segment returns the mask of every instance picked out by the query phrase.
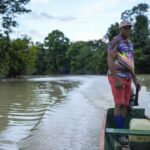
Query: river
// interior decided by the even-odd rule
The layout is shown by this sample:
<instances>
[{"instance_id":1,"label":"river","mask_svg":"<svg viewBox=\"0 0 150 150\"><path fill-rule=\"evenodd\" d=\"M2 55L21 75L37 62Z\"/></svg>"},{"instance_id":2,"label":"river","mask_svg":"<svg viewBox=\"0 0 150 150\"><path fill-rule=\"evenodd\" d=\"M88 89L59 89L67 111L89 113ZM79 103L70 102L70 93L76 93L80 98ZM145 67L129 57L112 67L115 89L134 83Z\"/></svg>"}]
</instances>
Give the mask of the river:
<instances>
[{"instance_id":1,"label":"river","mask_svg":"<svg viewBox=\"0 0 150 150\"><path fill-rule=\"evenodd\" d=\"M60 76L48 77L31 77L24 79L8 81L4 80L0 82L0 130L0 150L70 150L98 150L99 142L99 134L103 113L108 108L114 106L111 91L106 76ZM146 108L146 114L150 116L150 104L148 101L150 98L150 77L147 75L140 75L138 77L142 84L142 88L139 94L139 107L143 107Z\"/></svg>"}]
</instances>

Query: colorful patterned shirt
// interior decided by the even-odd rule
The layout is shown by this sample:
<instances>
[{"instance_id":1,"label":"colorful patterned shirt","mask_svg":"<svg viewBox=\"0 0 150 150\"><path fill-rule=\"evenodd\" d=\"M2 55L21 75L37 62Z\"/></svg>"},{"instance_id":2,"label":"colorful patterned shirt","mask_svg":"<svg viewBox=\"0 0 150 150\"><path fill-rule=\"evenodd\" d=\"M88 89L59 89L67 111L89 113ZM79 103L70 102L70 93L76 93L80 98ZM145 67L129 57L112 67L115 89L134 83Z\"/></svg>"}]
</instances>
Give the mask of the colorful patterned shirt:
<instances>
[{"instance_id":1,"label":"colorful patterned shirt","mask_svg":"<svg viewBox=\"0 0 150 150\"><path fill-rule=\"evenodd\" d=\"M133 45L131 41L127 39L122 39L124 38L120 35L119 35L115 37L109 44L107 51L113 51L117 53L117 56L114 61L115 68L117 71L118 76L131 79L131 72L134 73L134 58L133 49ZM109 70L108 69L108 74L111 75L111 71Z\"/></svg>"}]
</instances>

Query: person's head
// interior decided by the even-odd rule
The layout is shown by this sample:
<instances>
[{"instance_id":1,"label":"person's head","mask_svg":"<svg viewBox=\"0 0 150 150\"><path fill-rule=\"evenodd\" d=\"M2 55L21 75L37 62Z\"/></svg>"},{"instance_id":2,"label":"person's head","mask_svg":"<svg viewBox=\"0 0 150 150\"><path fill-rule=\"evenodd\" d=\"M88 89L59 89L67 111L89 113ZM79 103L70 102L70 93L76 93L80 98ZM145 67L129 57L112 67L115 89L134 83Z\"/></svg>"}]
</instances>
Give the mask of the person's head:
<instances>
[{"instance_id":1,"label":"person's head","mask_svg":"<svg viewBox=\"0 0 150 150\"><path fill-rule=\"evenodd\" d=\"M130 34L132 25L129 21L122 21L119 25L120 33L123 37L128 38Z\"/></svg>"}]
</instances>

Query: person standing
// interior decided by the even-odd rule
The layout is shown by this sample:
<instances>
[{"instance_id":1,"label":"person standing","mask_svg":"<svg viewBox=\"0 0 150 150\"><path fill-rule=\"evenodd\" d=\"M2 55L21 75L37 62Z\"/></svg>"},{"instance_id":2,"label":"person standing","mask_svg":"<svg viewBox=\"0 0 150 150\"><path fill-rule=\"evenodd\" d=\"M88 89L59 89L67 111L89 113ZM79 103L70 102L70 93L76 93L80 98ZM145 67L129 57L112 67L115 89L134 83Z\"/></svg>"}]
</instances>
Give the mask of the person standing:
<instances>
[{"instance_id":1,"label":"person standing","mask_svg":"<svg viewBox=\"0 0 150 150\"><path fill-rule=\"evenodd\" d=\"M119 25L120 32L117 36L113 38L113 40L109 43L107 51L108 73L108 79L111 86L112 92L114 99L115 106L114 111L114 121L117 129L118 128L124 128L125 117L127 113L127 110L131 93L131 83L132 79L136 87L138 84L139 86L134 69L134 54L133 45L129 38L131 31L132 24L128 21L122 21ZM128 141L124 136L123 137L119 137L119 140L125 143L129 142Z\"/></svg>"}]
</instances>

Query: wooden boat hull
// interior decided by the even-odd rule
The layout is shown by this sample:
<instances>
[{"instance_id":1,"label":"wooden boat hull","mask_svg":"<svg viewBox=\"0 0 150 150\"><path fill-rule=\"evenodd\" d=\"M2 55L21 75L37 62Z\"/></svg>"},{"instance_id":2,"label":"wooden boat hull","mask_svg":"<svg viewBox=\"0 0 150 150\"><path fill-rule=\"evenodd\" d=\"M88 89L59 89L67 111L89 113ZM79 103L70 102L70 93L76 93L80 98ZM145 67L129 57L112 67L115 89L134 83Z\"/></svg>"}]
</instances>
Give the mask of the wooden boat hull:
<instances>
[{"instance_id":1,"label":"wooden boat hull","mask_svg":"<svg viewBox=\"0 0 150 150\"><path fill-rule=\"evenodd\" d=\"M150 142L138 142L140 141L134 142L130 141L130 143L128 146L124 147L120 146L116 140L116 137L119 133L119 135L123 135L142 136L150 136L150 131L144 130L130 130L129 128L130 120L134 118L145 119L146 119L145 114L145 110L143 109L135 109L129 112L127 115L125 122L125 129L116 129L115 126L113 119L114 110L115 109L111 108L107 110L107 111L104 115L103 121L100 133L100 150L136 150L150 150Z\"/></svg>"}]
</instances>

